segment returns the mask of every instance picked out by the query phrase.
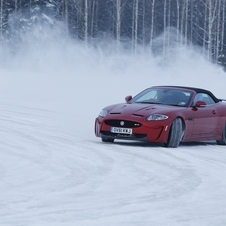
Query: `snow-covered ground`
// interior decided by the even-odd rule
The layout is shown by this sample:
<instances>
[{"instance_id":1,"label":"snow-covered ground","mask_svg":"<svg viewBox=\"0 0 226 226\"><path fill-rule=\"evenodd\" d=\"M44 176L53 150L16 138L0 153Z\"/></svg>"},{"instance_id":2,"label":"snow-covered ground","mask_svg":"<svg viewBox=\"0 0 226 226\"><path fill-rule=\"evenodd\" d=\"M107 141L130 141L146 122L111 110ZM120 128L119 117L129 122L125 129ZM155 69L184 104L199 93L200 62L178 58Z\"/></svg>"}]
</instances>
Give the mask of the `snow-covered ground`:
<instances>
[{"instance_id":1,"label":"snow-covered ground","mask_svg":"<svg viewBox=\"0 0 226 226\"><path fill-rule=\"evenodd\" d=\"M34 48L28 46L17 55L8 55L4 50L0 54L0 181L0 226L7 226L121 226L226 226L226 147L210 143L181 144L177 149L168 149L152 144L117 141L113 144L105 144L94 136L94 120L101 108L107 105L124 101L126 95L132 95L152 85L178 85L195 86L212 90L220 98L226 98L226 75L220 68L210 64L196 52L185 48L178 52L172 51L166 58L164 67L162 58L145 53L134 55L124 52L115 52L84 47L80 44L71 44L47 45L42 43Z\"/></svg>"}]
</instances>

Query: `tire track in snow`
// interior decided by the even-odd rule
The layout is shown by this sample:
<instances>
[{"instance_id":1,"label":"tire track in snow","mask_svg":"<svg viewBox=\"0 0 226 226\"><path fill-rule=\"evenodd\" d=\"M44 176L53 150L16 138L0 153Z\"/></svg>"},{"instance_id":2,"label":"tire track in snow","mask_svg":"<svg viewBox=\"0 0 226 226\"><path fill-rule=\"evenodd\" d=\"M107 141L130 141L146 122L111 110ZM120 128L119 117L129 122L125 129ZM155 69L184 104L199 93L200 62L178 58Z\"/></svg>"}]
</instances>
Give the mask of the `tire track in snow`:
<instances>
[{"instance_id":1,"label":"tire track in snow","mask_svg":"<svg viewBox=\"0 0 226 226\"><path fill-rule=\"evenodd\" d=\"M47 215L53 212L64 211L65 207L59 206L60 210L51 210L56 204L54 200L56 197L61 203L63 199L58 198L67 194L74 199L91 195L94 188L101 182L101 178L104 174L108 173L111 162L111 158L105 157L98 158L99 155L89 147L85 149L82 141L74 137L65 134L59 131L49 122L52 112L45 111L23 107L8 106L6 108L2 105L0 121L2 125L0 132L2 140L0 145L1 153L1 160L0 164L1 172L1 176L0 191L4 191L1 200L4 207L0 214L0 223L5 218L7 222L12 217L16 219L20 216L26 216L29 211L38 216L40 214ZM96 160L97 164L86 156L92 156ZM71 197L64 202L71 203ZM47 194L43 198L42 194ZM23 209L18 207L23 205Z\"/></svg>"},{"instance_id":2,"label":"tire track in snow","mask_svg":"<svg viewBox=\"0 0 226 226\"><path fill-rule=\"evenodd\" d=\"M134 147L133 144L126 143L118 144L115 148L120 155L124 155L124 159L131 160L130 167L133 167L133 171L139 175L144 180L140 184L150 188L148 192L145 188L146 193L138 192L139 196L135 195L132 199L136 202L147 202L160 201L177 197L185 194L190 192L195 189L201 183L201 179L199 177L196 173L195 167L191 165L187 159L171 154L176 151L171 149L166 150L165 148L148 145L146 147L146 143L143 148L140 142L141 147ZM158 173L155 172L159 169Z\"/></svg>"},{"instance_id":3,"label":"tire track in snow","mask_svg":"<svg viewBox=\"0 0 226 226\"><path fill-rule=\"evenodd\" d=\"M177 200L190 199L206 182L206 176L212 175L205 168L210 166L225 171L225 158L218 159L211 150L212 146L205 146L208 151L204 153L203 146L181 146L177 149L167 149L150 144L118 142L114 144L106 144L96 140L75 137L60 130L54 125L54 112L39 108L34 108L9 105L1 105L0 121L1 125L0 134L1 138L0 147L0 190L1 194L0 225L31 225L34 221L43 224L50 222L54 225L92 225L95 221L98 225L103 222L114 225L121 222L128 223L129 221L120 219L132 219L131 225L137 225L135 218L141 222L153 212L158 214L161 212L167 219L167 213L163 214L163 209L169 206L176 211L184 204L171 205ZM221 154L224 148L220 147L216 151Z\"/></svg>"}]
</instances>

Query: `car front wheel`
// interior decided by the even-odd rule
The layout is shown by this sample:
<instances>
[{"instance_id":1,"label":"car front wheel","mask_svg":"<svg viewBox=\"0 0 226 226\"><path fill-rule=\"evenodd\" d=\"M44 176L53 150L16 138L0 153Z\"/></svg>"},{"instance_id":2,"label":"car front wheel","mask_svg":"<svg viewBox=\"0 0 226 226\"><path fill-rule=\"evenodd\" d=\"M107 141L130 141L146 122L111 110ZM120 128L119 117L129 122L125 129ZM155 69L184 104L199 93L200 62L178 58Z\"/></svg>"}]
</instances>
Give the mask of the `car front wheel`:
<instances>
[{"instance_id":1,"label":"car front wheel","mask_svg":"<svg viewBox=\"0 0 226 226\"><path fill-rule=\"evenodd\" d=\"M183 127L181 118L176 118L173 122L171 126L167 143L165 143L166 148L167 147L170 147L175 148L179 146L182 136L183 132Z\"/></svg>"},{"instance_id":2,"label":"car front wheel","mask_svg":"<svg viewBox=\"0 0 226 226\"><path fill-rule=\"evenodd\" d=\"M226 145L226 123L224 127L225 128L223 128L221 140L217 140L217 142L216 140L217 144L222 145Z\"/></svg>"}]
</instances>

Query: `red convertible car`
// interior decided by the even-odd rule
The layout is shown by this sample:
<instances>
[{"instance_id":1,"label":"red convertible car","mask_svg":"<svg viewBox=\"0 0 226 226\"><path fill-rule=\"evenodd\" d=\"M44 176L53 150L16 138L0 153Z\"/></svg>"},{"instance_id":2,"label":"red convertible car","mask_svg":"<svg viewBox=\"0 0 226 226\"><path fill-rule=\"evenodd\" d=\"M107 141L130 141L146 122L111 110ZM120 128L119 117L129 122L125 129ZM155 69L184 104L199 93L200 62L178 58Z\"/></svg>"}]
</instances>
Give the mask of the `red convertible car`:
<instances>
[{"instance_id":1,"label":"red convertible car","mask_svg":"<svg viewBox=\"0 0 226 226\"><path fill-rule=\"evenodd\" d=\"M205 141L210 140L216 140L217 144L222 145L226 145L226 103L221 99L216 98L210 91L204 89L178 86L154 86L143 91L134 97L128 96L125 98L126 102L105 107L100 113L95 122L95 135L101 138L103 142L112 142L116 139L133 140L138 140L152 142L162 143L167 147L178 147L181 142Z\"/></svg>"}]
</instances>

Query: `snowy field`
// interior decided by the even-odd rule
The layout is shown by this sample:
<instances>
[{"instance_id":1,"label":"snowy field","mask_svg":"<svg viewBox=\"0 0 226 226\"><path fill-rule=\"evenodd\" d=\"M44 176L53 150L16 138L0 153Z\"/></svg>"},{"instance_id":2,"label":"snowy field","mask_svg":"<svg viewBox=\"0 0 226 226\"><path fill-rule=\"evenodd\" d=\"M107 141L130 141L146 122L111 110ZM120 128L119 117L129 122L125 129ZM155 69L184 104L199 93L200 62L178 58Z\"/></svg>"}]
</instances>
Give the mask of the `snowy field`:
<instances>
[{"instance_id":1,"label":"snowy field","mask_svg":"<svg viewBox=\"0 0 226 226\"><path fill-rule=\"evenodd\" d=\"M157 145L142 143L117 141L113 144L102 143L94 134L94 120L104 106L116 103L124 102L124 96L133 95L152 85L174 85L193 86L210 89L220 98L226 98L226 74L218 67L210 64L194 50L183 48L178 51L171 50L165 60L165 67L162 58L145 52L134 55L124 52L105 51L67 42L55 44L46 43L24 46L18 54L10 55L7 50L1 50L0 57L0 202L0 226L7 226L171 226L226 226L226 146L217 146L214 142L182 144L177 149L168 149Z\"/></svg>"}]
</instances>

